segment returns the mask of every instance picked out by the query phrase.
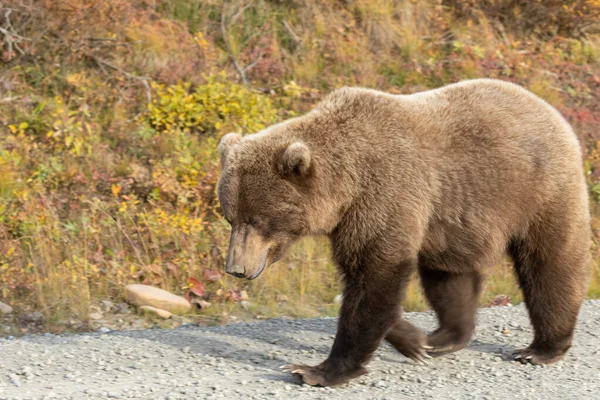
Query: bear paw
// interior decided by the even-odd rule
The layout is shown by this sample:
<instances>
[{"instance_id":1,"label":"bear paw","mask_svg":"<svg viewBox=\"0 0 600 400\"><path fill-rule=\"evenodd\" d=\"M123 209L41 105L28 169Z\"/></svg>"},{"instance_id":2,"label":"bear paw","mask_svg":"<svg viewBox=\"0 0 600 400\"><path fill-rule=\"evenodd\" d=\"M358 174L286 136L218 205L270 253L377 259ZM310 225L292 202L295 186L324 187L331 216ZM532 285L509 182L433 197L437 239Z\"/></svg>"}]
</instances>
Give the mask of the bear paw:
<instances>
[{"instance_id":1,"label":"bear paw","mask_svg":"<svg viewBox=\"0 0 600 400\"><path fill-rule=\"evenodd\" d=\"M438 355L445 355L462 349L468 346L470 339L470 333L466 333L459 330L452 330L443 328L439 328L428 337L427 342L429 348L427 352Z\"/></svg>"},{"instance_id":2,"label":"bear paw","mask_svg":"<svg viewBox=\"0 0 600 400\"><path fill-rule=\"evenodd\" d=\"M432 358L427 352L435 349L431 346L427 345L427 340L424 334L418 337L408 337L393 335L389 335L386 339L396 350L406 357L422 365L428 365L426 360Z\"/></svg>"},{"instance_id":3,"label":"bear paw","mask_svg":"<svg viewBox=\"0 0 600 400\"><path fill-rule=\"evenodd\" d=\"M406 347L401 350L398 350L400 353L418 363L424 365L428 365L426 359L430 359L433 357L427 353L428 351L432 351L434 348L430 346L424 345L422 346Z\"/></svg>"},{"instance_id":4,"label":"bear paw","mask_svg":"<svg viewBox=\"0 0 600 400\"><path fill-rule=\"evenodd\" d=\"M516 350L513 355L514 360L523 363L530 363L535 365L544 364L548 364L556 362L562 359L566 353L567 350L549 349L542 350L529 347L528 348Z\"/></svg>"},{"instance_id":5,"label":"bear paw","mask_svg":"<svg viewBox=\"0 0 600 400\"><path fill-rule=\"evenodd\" d=\"M285 372L289 371L299 382L314 386L330 387L344 384L354 378L367 373L366 369L362 367L351 373L328 373L321 365L313 367L301 364L293 364L280 367Z\"/></svg>"}]
</instances>

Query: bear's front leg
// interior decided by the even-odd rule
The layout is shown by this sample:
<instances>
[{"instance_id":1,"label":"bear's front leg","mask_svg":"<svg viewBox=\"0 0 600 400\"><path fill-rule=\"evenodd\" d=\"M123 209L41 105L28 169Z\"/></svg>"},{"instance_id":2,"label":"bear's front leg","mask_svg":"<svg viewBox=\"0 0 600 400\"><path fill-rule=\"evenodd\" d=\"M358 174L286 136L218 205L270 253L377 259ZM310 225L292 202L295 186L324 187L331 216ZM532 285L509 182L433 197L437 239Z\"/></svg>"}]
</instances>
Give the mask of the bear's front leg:
<instances>
[{"instance_id":1,"label":"bear's front leg","mask_svg":"<svg viewBox=\"0 0 600 400\"><path fill-rule=\"evenodd\" d=\"M354 378L367 373L365 366L370 358L390 329L400 319L400 306L408 279L416 264L415 260L398 264L372 267L361 266L344 272L344 283L343 302L341 307L337 333L329 357L322 363L316 366L310 366L294 364L282 367L288 370L303 382L310 385L327 386L335 386L343 384Z\"/></svg>"}]
</instances>

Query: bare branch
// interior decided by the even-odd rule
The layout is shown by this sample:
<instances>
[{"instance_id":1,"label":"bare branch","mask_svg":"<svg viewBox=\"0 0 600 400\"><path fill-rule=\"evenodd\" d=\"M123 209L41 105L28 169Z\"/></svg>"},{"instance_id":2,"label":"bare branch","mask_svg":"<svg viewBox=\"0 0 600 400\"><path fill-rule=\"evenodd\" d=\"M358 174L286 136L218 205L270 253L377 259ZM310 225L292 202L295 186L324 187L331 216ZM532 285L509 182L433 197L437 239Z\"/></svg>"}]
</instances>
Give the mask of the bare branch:
<instances>
[{"instance_id":1,"label":"bare branch","mask_svg":"<svg viewBox=\"0 0 600 400\"><path fill-rule=\"evenodd\" d=\"M16 96L10 97L11 96L0 99L0 103L10 103L19 99L19 97L14 97Z\"/></svg>"},{"instance_id":2,"label":"bare branch","mask_svg":"<svg viewBox=\"0 0 600 400\"><path fill-rule=\"evenodd\" d=\"M259 55L255 61L248 65L243 68L244 73L245 72L252 68L259 62L262 55Z\"/></svg>"},{"instance_id":3,"label":"bare branch","mask_svg":"<svg viewBox=\"0 0 600 400\"><path fill-rule=\"evenodd\" d=\"M510 48L510 42L507 37L505 29L503 25L500 21L496 21L496 27L503 41L507 48Z\"/></svg>"},{"instance_id":4,"label":"bare branch","mask_svg":"<svg viewBox=\"0 0 600 400\"><path fill-rule=\"evenodd\" d=\"M109 62L90 54L85 54L89 57L95 61L99 65L101 69L105 69L102 67L105 66L120 73L128 78L139 81L144 85L146 92L146 96L149 103L152 99L151 94L151 89L148 83L149 77L141 76L137 76L129 73L123 70L117 66Z\"/></svg>"},{"instance_id":5,"label":"bare branch","mask_svg":"<svg viewBox=\"0 0 600 400\"><path fill-rule=\"evenodd\" d=\"M252 3L250 3L243 7L233 16L231 18L228 25L230 25L236 22L238 18L240 18L248 8L252 7L255 5Z\"/></svg>"},{"instance_id":6,"label":"bare branch","mask_svg":"<svg viewBox=\"0 0 600 400\"><path fill-rule=\"evenodd\" d=\"M9 31L7 29L0 27L0 32L6 35L16 39L20 40L24 40L31 41L31 39L17 34L17 33Z\"/></svg>"},{"instance_id":7,"label":"bare branch","mask_svg":"<svg viewBox=\"0 0 600 400\"><path fill-rule=\"evenodd\" d=\"M300 43L301 41L301 40L293 30L289 23L288 24L287 20L284 20L283 23L285 27L288 31L293 40L297 43Z\"/></svg>"},{"instance_id":8,"label":"bare branch","mask_svg":"<svg viewBox=\"0 0 600 400\"><path fill-rule=\"evenodd\" d=\"M23 36L19 35L14 28L11 21L10 16L12 12L10 8L6 10L4 17L5 17L5 22L4 27L0 27L0 31L4 36L4 40L7 44L8 48L8 53L11 54L13 53L13 46L22 56L26 52L19 46L19 42L24 41L31 41L31 39Z\"/></svg>"},{"instance_id":9,"label":"bare branch","mask_svg":"<svg viewBox=\"0 0 600 400\"><path fill-rule=\"evenodd\" d=\"M118 40L119 39L110 38L106 38L90 37L86 37L85 40L94 41L104 41L117 42Z\"/></svg>"},{"instance_id":10,"label":"bare branch","mask_svg":"<svg viewBox=\"0 0 600 400\"><path fill-rule=\"evenodd\" d=\"M235 68L238 73L243 84L247 86L248 82L244 70L240 66L235 56L232 51L230 43L228 38L226 26L225 21L225 9L223 8L221 16L221 31L226 48L226 50L233 63ZM242 10L248 9L245 6Z\"/></svg>"}]
</instances>

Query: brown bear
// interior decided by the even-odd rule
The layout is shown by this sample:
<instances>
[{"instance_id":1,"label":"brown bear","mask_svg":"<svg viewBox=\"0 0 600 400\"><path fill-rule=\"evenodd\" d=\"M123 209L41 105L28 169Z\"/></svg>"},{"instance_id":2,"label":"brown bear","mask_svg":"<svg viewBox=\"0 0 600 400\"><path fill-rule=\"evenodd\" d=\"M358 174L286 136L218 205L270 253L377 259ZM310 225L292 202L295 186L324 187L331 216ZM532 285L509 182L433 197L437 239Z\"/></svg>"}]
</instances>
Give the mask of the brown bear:
<instances>
[{"instance_id":1,"label":"brown bear","mask_svg":"<svg viewBox=\"0 0 600 400\"><path fill-rule=\"evenodd\" d=\"M384 338L404 355L420 362L431 352L450 352L466 347L475 328L476 309L484 272L506 253L512 257L535 333L533 342L514 356L523 362L548 363L561 359L570 348L576 319L589 281L589 206L579 141L568 124L553 107L518 85L490 79L471 80L412 95L394 95L363 88L343 88L332 92L308 114L282 122L251 136L225 135L220 144L222 169L217 192L224 215L232 227L226 270L231 275L253 279L280 257L291 243L304 235L327 235L331 242L334 259L343 278L344 288L337 333L329 357L317 366L291 365L286 368L307 384L335 386L365 373L367 361ZM401 305L409 277L417 269L425 294L439 321L439 328L428 336L401 317Z\"/></svg>"}]
</instances>

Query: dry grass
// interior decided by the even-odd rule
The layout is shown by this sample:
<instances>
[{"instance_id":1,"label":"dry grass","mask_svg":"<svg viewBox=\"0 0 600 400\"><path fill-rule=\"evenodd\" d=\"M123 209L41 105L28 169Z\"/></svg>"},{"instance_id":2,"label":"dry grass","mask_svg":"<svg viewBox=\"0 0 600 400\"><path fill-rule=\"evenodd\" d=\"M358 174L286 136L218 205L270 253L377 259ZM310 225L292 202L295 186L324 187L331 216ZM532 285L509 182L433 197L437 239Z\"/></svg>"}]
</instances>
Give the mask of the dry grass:
<instances>
[{"instance_id":1,"label":"dry grass","mask_svg":"<svg viewBox=\"0 0 600 400\"><path fill-rule=\"evenodd\" d=\"M59 326L71 318L86 322L91 306L101 299L123 300L123 285L144 282L184 295L189 277L201 278L205 268L222 270L227 246L227 226L219 217L213 189L219 169L215 149L219 136L232 130L248 131L309 109L323 94L340 85L363 85L406 94L467 78L492 77L521 83L557 107L574 126L584 146L586 168L594 205L600 201L600 68L600 36L539 38L519 31L518 23L504 28L482 10L473 9L471 0L444 2L468 5L469 15L460 15L434 1L388 0L341 2L278 2L257 0L245 9L240 2L189 0L155 2L115 0L94 8L79 0L50 1L16 0L11 7L11 39L2 41L4 70L0 94L0 298L14 306L18 313L42 311L50 323ZM337 307L332 300L340 291L340 284L324 238L309 238L296 244L284 259L251 283L228 277L207 285L213 306L203 314L208 318L224 320L233 315L298 316L336 315ZM506 295L516 302L522 299L509 264L505 262L490 269L480 305L487 305L496 295ZM410 311L427 309L416 275L409 287L404 309ZM598 243L594 241L589 297L600 297L600 256ZM251 298L249 311L215 294L229 290L246 290ZM165 109L151 115L154 124L148 124L146 87ZM186 83L199 84L203 90L195 93L211 99L199 106L186 90ZM219 32L222 10L227 14L230 55ZM250 86L230 85L241 78L232 65L232 55L244 69ZM198 71L225 71L225 81L208 83ZM567 32L582 16L575 15L561 31ZM591 225L597 241L600 224L596 217ZM193 126L197 120L209 121L210 125Z\"/></svg>"}]
</instances>

